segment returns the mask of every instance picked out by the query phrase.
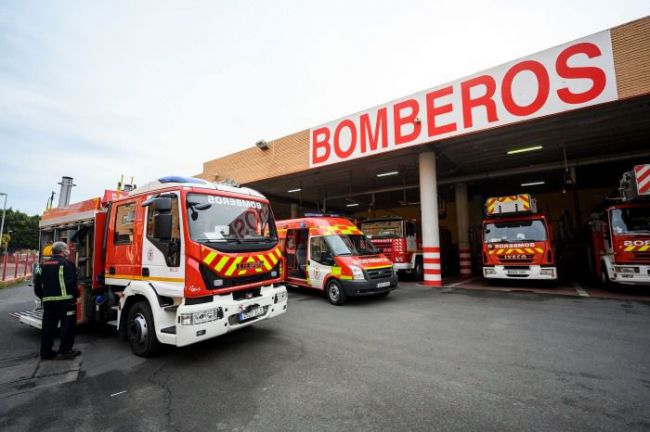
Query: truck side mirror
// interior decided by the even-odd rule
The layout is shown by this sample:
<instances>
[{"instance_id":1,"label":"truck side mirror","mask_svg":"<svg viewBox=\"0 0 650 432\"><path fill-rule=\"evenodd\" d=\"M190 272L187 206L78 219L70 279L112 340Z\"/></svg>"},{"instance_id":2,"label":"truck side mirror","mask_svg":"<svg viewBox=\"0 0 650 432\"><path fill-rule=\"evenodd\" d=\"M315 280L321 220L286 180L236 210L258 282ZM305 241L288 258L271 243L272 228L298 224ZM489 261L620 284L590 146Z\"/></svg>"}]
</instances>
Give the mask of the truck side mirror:
<instances>
[{"instance_id":1,"label":"truck side mirror","mask_svg":"<svg viewBox=\"0 0 650 432\"><path fill-rule=\"evenodd\" d=\"M154 197L150 198L143 202L142 206L145 207L151 206L155 210L162 213L166 212L170 212L172 208L172 201L171 197L167 196L163 196L161 197Z\"/></svg>"},{"instance_id":2,"label":"truck side mirror","mask_svg":"<svg viewBox=\"0 0 650 432\"><path fill-rule=\"evenodd\" d=\"M172 234L172 216L169 212L167 213L158 213L154 215L154 231L153 236L157 239L163 241L167 241L171 240Z\"/></svg>"}]
</instances>

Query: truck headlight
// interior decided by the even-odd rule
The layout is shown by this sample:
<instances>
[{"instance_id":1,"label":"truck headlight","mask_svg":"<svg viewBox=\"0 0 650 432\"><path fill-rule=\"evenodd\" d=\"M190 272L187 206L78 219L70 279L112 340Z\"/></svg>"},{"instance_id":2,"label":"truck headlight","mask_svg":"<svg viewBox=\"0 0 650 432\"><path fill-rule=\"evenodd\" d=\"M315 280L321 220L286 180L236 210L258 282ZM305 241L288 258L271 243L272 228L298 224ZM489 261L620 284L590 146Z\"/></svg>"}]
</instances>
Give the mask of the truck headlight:
<instances>
[{"instance_id":1,"label":"truck headlight","mask_svg":"<svg viewBox=\"0 0 650 432\"><path fill-rule=\"evenodd\" d=\"M287 300L288 296L287 292L285 291L278 293L275 296L275 298L274 303L283 302Z\"/></svg>"},{"instance_id":2,"label":"truck headlight","mask_svg":"<svg viewBox=\"0 0 650 432\"><path fill-rule=\"evenodd\" d=\"M624 273L634 273L636 272L636 268L634 267L624 267L619 266L615 267L615 269L617 272Z\"/></svg>"},{"instance_id":3,"label":"truck headlight","mask_svg":"<svg viewBox=\"0 0 650 432\"><path fill-rule=\"evenodd\" d=\"M350 270L351 270L353 275L353 279L358 280L363 280L366 278L362 269L356 266L350 266Z\"/></svg>"},{"instance_id":4,"label":"truck headlight","mask_svg":"<svg viewBox=\"0 0 650 432\"><path fill-rule=\"evenodd\" d=\"M179 324L184 325L193 325L202 324L208 322L215 321L223 317L223 313L221 308L216 308L207 310L188 313L181 313L178 318Z\"/></svg>"}]
</instances>

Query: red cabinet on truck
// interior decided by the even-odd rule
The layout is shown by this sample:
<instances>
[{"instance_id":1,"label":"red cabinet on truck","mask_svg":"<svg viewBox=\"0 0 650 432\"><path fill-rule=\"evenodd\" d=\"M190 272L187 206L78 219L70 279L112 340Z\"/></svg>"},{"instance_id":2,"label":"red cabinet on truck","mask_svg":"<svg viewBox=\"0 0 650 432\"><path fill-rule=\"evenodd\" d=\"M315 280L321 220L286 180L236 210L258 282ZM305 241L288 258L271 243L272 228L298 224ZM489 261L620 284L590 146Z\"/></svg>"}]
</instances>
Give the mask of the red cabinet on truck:
<instances>
[{"instance_id":1,"label":"red cabinet on truck","mask_svg":"<svg viewBox=\"0 0 650 432\"><path fill-rule=\"evenodd\" d=\"M603 206L592 213L589 224L591 236L590 259L590 266L594 275L600 279L603 284L614 283L630 285L650 285L650 164L636 166L633 171L625 173L620 183L618 202Z\"/></svg>"},{"instance_id":2,"label":"red cabinet on truck","mask_svg":"<svg viewBox=\"0 0 650 432\"><path fill-rule=\"evenodd\" d=\"M545 215L537 211L536 202L529 194L517 194L519 195L488 198L485 204L486 217L482 220L482 237L483 277L488 278L513 279L530 279L553 280L557 279L557 270L549 223Z\"/></svg>"},{"instance_id":3,"label":"red cabinet on truck","mask_svg":"<svg viewBox=\"0 0 650 432\"><path fill-rule=\"evenodd\" d=\"M103 197L46 211L40 222L40 245L60 240L67 241L74 253L70 256L77 264L81 296L78 301L78 322L95 322L113 324L128 339L135 354L145 356L152 355L159 343L182 346L208 339L284 313L287 306L287 291L282 282L282 258L273 216L268 199L252 189L213 183L194 178L172 176L162 178L130 191L106 191ZM42 310L11 314L23 323L41 328ZM49 259L42 254L40 260Z\"/></svg>"}]
</instances>

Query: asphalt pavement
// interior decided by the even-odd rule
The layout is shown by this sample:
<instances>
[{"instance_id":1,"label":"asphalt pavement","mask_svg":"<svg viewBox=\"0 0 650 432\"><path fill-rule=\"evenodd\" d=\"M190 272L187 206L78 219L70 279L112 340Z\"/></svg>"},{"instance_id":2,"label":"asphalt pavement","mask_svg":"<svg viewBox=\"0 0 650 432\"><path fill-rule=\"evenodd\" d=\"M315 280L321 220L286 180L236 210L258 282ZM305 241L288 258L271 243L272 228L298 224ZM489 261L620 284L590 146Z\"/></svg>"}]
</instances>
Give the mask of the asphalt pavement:
<instances>
[{"instance_id":1,"label":"asphalt pavement","mask_svg":"<svg viewBox=\"0 0 650 432\"><path fill-rule=\"evenodd\" d=\"M316 293L291 289L288 314L195 346L167 349L155 359L142 359L132 355L127 343L113 336L84 330L76 337L84 356L76 361L45 365L38 360L39 332L12 320L7 313L33 307L32 291L26 284L0 289L0 431L100 430L125 431L209 430L214 431L437 431L650 431L650 303L621 300L565 297L517 292L468 291L456 288L438 290L403 282L388 298L353 301L342 307L332 306Z\"/></svg>"}]
</instances>

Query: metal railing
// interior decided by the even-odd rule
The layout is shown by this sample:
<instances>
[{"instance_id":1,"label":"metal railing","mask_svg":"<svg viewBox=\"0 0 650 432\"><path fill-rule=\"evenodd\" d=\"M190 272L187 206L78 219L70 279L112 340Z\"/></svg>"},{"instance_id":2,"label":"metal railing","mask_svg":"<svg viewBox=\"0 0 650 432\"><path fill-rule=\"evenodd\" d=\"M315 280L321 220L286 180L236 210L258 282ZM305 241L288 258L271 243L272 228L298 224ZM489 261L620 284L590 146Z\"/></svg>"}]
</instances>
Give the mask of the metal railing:
<instances>
[{"instance_id":1,"label":"metal railing","mask_svg":"<svg viewBox=\"0 0 650 432\"><path fill-rule=\"evenodd\" d=\"M36 253L15 253L11 254L6 254L0 257L0 282L17 280L20 279L24 279L31 276L33 264L37 261L38 257Z\"/></svg>"}]
</instances>

